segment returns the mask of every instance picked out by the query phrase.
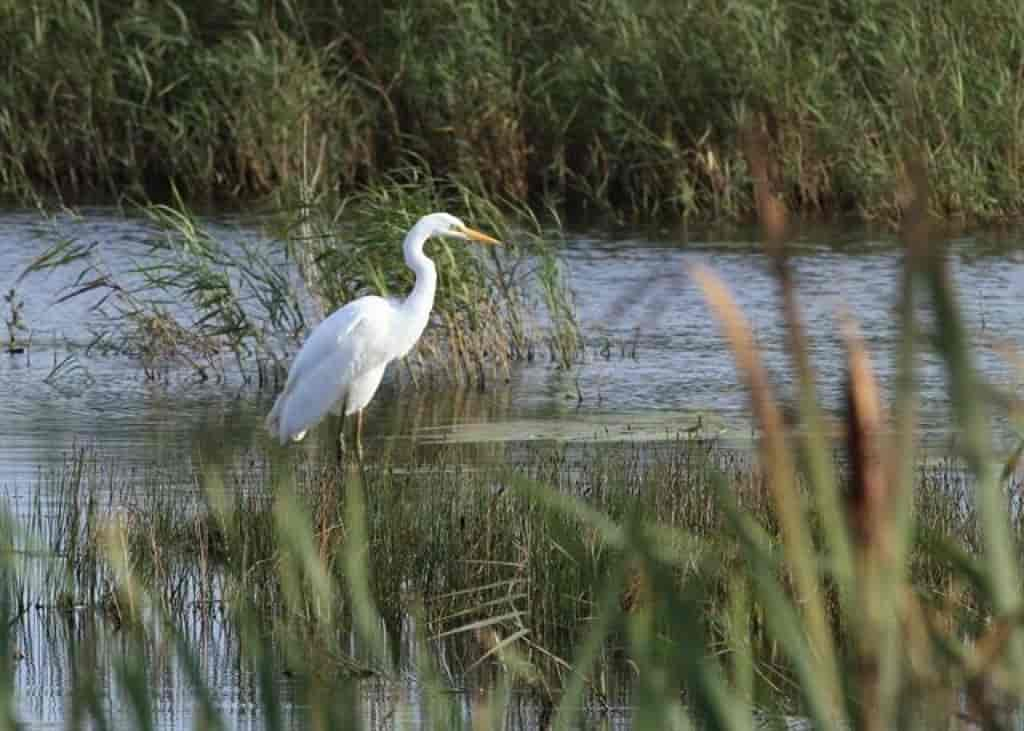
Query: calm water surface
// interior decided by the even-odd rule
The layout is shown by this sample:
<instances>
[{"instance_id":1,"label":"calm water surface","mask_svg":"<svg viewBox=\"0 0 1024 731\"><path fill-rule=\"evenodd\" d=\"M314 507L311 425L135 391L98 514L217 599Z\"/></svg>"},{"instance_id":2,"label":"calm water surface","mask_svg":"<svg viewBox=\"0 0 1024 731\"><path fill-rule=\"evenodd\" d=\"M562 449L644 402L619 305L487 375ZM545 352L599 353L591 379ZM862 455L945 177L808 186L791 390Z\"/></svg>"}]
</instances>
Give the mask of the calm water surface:
<instances>
[{"instance_id":1,"label":"calm water surface","mask_svg":"<svg viewBox=\"0 0 1024 731\"><path fill-rule=\"evenodd\" d=\"M491 384L486 391L435 383L416 389L389 380L367 411L367 447L422 459L443 443L467 444L466 459L488 461L514 459L523 445L534 441L643 440L670 438L702 416L704 423L727 438L748 439L750 430L746 401L730 356L688 271L695 263L710 266L730 285L752 323L765 358L784 394L790 385L774 283L753 234L720 238L659 232L639 235L601 233L572 236L564 254L587 347L584 363L567 372L542 358L514 369L508 383ZM36 212L0 212L0 292L16 286L31 334L30 354L0 356L0 485L17 501L30 499L44 472L59 466L72 446L83 445L124 465L190 460L199 446L218 445L231 454L263 449L269 443L259 427L274 395L230 374L226 382L198 382L187 370L169 372L164 383L147 380L138 364L126 358L83 354L79 349L99 321L87 298L54 304L77 272L70 270L16 280L30 261L62 235L100 243L98 252L113 271L126 268L147 237L157 235L146 223L111 211L95 210L46 222ZM837 313L845 308L859 320L884 386L891 386L895 336L893 312L901 257L893 239L849 230L809 230L798 237L794 259L814 357L827 403L838 405L843 353L835 334ZM1006 356L1024 344L1024 237L980 235L947 242L966 315L976 335L980 365L992 381L1016 392L1020 375ZM66 623L27 621L20 639L25 655L17 670L22 715L35 728L59 722L65 713L68 664L60 660L69 632L91 632L88 618ZM215 623L195 625L207 664L219 673L213 682L237 727L260 726L252 681L240 668L231 634ZM945 373L933 355L921 359L922 428L928 440L940 450L949 436ZM187 684L171 665L157 667L161 725L189 728L192 721ZM224 241L260 240L259 226L227 219L211 221L212 232ZM45 379L55 365L75 351L77 368L50 384ZM403 691L415 710L415 678ZM998 431L1009 442L1013 431L1003 422ZM102 683L113 685L107 668Z\"/></svg>"}]
</instances>

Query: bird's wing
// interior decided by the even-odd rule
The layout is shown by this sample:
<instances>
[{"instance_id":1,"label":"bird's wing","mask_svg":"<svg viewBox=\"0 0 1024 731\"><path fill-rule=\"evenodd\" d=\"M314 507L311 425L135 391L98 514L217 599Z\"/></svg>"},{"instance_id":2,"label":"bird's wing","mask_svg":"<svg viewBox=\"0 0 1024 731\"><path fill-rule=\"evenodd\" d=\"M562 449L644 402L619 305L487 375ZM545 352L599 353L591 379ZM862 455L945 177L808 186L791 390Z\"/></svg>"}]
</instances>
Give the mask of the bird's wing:
<instances>
[{"instance_id":1,"label":"bird's wing","mask_svg":"<svg viewBox=\"0 0 1024 731\"><path fill-rule=\"evenodd\" d=\"M363 298L336 312L320 324L302 347L291 368L285 389L268 418L268 426L283 441L293 438L319 422L334 405L345 397L346 389L351 380L367 370L379 365L375 346L386 323L387 313L380 308L384 301L379 298Z\"/></svg>"},{"instance_id":2,"label":"bird's wing","mask_svg":"<svg viewBox=\"0 0 1024 731\"><path fill-rule=\"evenodd\" d=\"M314 329L297 354L289 370L285 390L302 378L306 371L316 367L320 363L336 348L338 337L343 337L349 332L367 315L366 308L362 306L362 300L356 300L334 312Z\"/></svg>"}]
</instances>

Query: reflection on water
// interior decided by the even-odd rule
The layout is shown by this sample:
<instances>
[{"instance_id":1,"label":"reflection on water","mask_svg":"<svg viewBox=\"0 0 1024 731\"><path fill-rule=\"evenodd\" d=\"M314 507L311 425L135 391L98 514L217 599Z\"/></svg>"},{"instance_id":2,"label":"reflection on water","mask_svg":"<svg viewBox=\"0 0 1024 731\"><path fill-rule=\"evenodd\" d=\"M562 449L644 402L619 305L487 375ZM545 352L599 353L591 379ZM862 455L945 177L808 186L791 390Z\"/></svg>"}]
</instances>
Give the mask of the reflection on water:
<instances>
[{"instance_id":1,"label":"reflection on water","mask_svg":"<svg viewBox=\"0 0 1024 731\"><path fill-rule=\"evenodd\" d=\"M15 681L18 691L20 716L29 728L63 727L73 703L69 689L82 685L82 676L89 677L104 697L107 714L115 727L135 726L134 719L128 718L113 689L118 687L117 666L113 659L128 651L130 633L113 629L92 611L64 612L34 609L17 627L13 642L22 656L15 666ZM215 701L231 728L262 728L253 673L246 664L239 661L237 638L222 615L211 613L201 617L194 612L181 624L185 635L201 657L207 683L219 693ZM157 723L161 728L194 728L198 719L198 712L187 676L175 660L170 643L156 639L146 645L147 667ZM287 680L284 676L278 690L284 699L290 698ZM283 710L286 716L296 711L290 703Z\"/></svg>"},{"instance_id":2,"label":"reflection on water","mask_svg":"<svg viewBox=\"0 0 1024 731\"><path fill-rule=\"evenodd\" d=\"M33 612L19 625L13 640L21 656L15 666L15 682L18 690L20 719L30 728L63 727L75 702L69 690L83 684L83 676L89 678L104 698L105 711L114 728L136 727L135 719L129 717L113 689L121 687L116 659L132 652L130 632L112 629L111 624L89 610L66 613L50 609ZM238 636L222 612L194 608L180 617L180 627L191 648L197 653L204 682L215 692L213 703L230 729L264 728L256 675L250 664L243 660L238 644ZM157 637L145 640L147 679L153 701L153 713L158 729L188 729L200 727L201 714L188 676L175 656L172 640ZM425 716L423 692L411 670L404 671L395 682L367 681L359 684L363 715L369 728L418 727ZM276 697L282 701L280 711L285 728L300 729L308 727L302 695L285 670L287 663L281 655L275 662L283 670L275 675ZM537 728L537 705L523 696L510 704L509 722L516 728ZM468 694L463 700L463 713L469 718L474 698Z\"/></svg>"},{"instance_id":3,"label":"reflection on water","mask_svg":"<svg viewBox=\"0 0 1024 731\"><path fill-rule=\"evenodd\" d=\"M61 613L49 610L35 613L19 624L13 640L21 656L15 666L19 718L28 729L64 728L75 704L69 689L82 686L83 677L88 677L103 697L104 711L113 728L133 728L139 726L119 702L115 689L123 686L114 659L131 651L129 633L113 630L92 612ZM256 675L251 666L241 659L237 635L221 613L190 611L180 623L190 646L197 652L204 682L215 692L212 702L230 729L264 729ZM153 714L157 729L204 728L188 675L175 659L173 645L165 637L146 641L147 679L153 701ZM424 691L412 669L407 669L390 681L369 680L360 683L361 714L369 729L419 728L428 714ZM300 692L286 672L278 673L275 682L283 728L299 730L310 727ZM525 692L516 692L507 705L507 728L541 729L541 710L535 699ZM583 728L629 729L630 709L622 705L610 705L593 714L584 713ZM477 705L487 700L471 688L455 698L464 726L469 726Z\"/></svg>"},{"instance_id":4,"label":"reflection on water","mask_svg":"<svg viewBox=\"0 0 1024 731\"><path fill-rule=\"evenodd\" d=\"M70 717L86 711L70 689L93 686L113 727L136 725L126 709L121 663L136 652L135 639L140 638L156 727L171 729L203 727L199 702L173 636L167 633L151 608L143 607L143 632L137 634L112 606L108 568L94 573L85 554L68 547L70 533L95 535L111 518L142 521L142 541L158 540L158 530L146 521L163 515L191 536L190 518L204 501L198 492L178 494L174 487L189 488L193 472L179 463L140 468L99 462L89 453L40 478L33 495L4 494L29 533L16 536L16 558L21 587L14 593L26 600L25 611L13 624L14 670L19 716L31 729L60 725ZM167 551L153 563L141 558L136 566L144 583L153 569L153 599L166 607L189 652L194 653L202 683L213 691L212 703L224 716L229 728L262 728L264 724L261 688L252 660L252 644L244 649L231 610L237 604L225 601L240 585L226 574L232 569L214 559L205 564L206 550L167 538ZM400 623L396 672L386 678L352 679L344 669L374 667L373 654L352 635L342 640L346 658L332 646L312 665L354 683L354 710L370 729L422 728L432 704L417 672L417 621L405 614ZM290 635L271 619L263 629L268 642L275 703L280 702L285 728L321 727L308 722L313 701L288 667L297 657L275 646L279 638L288 643ZM467 728L485 699L478 696L480 673L463 672L469 661L479 657L479 644L467 637L468 652L443 645L443 676L453 705L448 711L460 713ZM599 713L606 728L628 728L630 713L625 679L612 677L604 683L605 703L584 713ZM510 728L540 729L542 708L535 693L523 688L504 707ZM249 463L240 489L246 491L268 485L269 463ZM423 487L465 492L469 486L456 463L451 477L438 479ZM273 503L273 496L260 489L261 500L245 505L256 514ZM77 555L84 568L73 567L69 555ZM64 481L70 473L82 474L81 480ZM320 465L302 461L302 465L317 472ZM442 511L450 510L450 499L441 499ZM316 652L316 645L302 646L302 652ZM250 590L258 592L268 588L259 582ZM367 493L379 495L392 491L379 488ZM416 501L418 489L405 492Z\"/></svg>"},{"instance_id":5,"label":"reflection on water","mask_svg":"<svg viewBox=\"0 0 1024 731\"><path fill-rule=\"evenodd\" d=\"M393 371L366 413L366 449L387 451L392 461L428 462L441 453L447 461L494 464L521 459L527 442L636 441L671 439L700 421L705 432L739 440L750 437L745 398L730 356L686 270L695 263L710 265L730 284L752 323L765 360L784 394L788 391L789 372L774 282L752 236L728 241L666 235L637 238L604 235L575 237L564 254L588 346L585 362L567 372L542 359L513 369L506 381L490 383L485 390L429 381L410 386L401 370ZM87 445L122 465L187 464L212 450L238 459L273 448L261 427L274 395L229 374L227 382L197 382L188 371L170 372L165 382L149 382L139 366L129 359L79 353L79 369L49 384L44 380L75 344L87 342L97 317L88 298L53 304L75 272L57 272L16 283L17 277L32 258L63 234L101 242L100 253L114 271L132 258L149 232L145 223L101 210L44 224L35 213L5 212L0 230L0 293L17 286L33 336L30 353L0 357L0 483L18 500L32 500L44 470L57 465L77 445ZM859 319L884 387L892 387L895 338L893 315L901 257L892 240L855 231L809 231L797 241L793 259L823 397L833 407L840 402L842 352L834 326L837 311L844 307ZM1019 376L1004 353L1018 350L1024 339L1018 312L1024 311L1024 246L1019 238L965 237L948 242L966 316L977 337L979 365L994 382L1015 390ZM123 639L89 614L33 610L18 629L17 644L26 657L16 666L20 712L36 728L60 722L68 713L68 673L76 672L69 648L95 645L100 656ZM202 652L205 668L233 727L260 726L251 673L238 660L236 640L215 613L205 613L184 625ZM153 669L161 726L191 727L190 691L180 669L153 646ZM942 367L935 357L924 353L920 362L921 414L924 433L941 445L949 432ZM211 222L215 235L227 241L259 238L258 230L235 221ZM333 421L292 451L327 449L339 426ZM368 716L392 713L394 686L367 701ZM413 715L418 703L415 675L409 674L408 683L396 690ZM110 664L92 664L100 686L114 687ZM537 708L524 702L518 722L530 726ZM626 725L628 712L610 723ZM116 697L105 695L116 715Z\"/></svg>"}]
</instances>

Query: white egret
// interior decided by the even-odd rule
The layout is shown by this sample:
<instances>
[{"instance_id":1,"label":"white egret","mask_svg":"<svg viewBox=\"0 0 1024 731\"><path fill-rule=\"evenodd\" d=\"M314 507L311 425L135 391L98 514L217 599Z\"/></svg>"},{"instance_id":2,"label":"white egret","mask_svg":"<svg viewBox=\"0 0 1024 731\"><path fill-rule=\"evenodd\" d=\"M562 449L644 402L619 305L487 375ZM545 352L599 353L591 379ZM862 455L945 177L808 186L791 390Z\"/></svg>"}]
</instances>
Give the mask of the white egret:
<instances>
[{"instance_id":1,"label":"white egret","mask_svg":"<svg viewBox=\"0 0 1024 731\"><path fill-rule=\"evenodd\" d=\"M406 235L403 245L405 263L415 274L415 287L406 299L363 296L341 307L317 326L303 345L290 368L284 390L278 397L266 421L267 429L283 443L289 440L298 441L328 413L356 415L356 447L361 452L362 412L377 390L388 363L406 355L418 341L427 324L434 300L437 280L435 264L423 252L424 243L432 236L439 235L491 244L500 242L467 226L457 218L446 213L433 213L420 219Z\"/></svg>"}]
</instances>

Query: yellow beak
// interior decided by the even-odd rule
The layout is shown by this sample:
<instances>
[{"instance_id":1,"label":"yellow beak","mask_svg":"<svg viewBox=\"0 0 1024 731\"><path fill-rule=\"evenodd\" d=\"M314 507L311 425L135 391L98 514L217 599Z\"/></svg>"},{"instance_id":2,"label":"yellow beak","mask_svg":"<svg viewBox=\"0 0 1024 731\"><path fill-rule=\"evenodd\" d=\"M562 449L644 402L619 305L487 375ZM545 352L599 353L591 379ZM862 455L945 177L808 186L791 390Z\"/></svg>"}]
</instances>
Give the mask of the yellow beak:
<instances>
[{"instance_id":1,"label":"yellow beak","mask_svg":"<svg viewBox=\"0 0 1024 731\"><path fill-rule=\"evenodd\" d=\"M471 228L464 226L459 230L469 239L478 242L493 245L501 245L501 242L481 232Z\"/></svg>"}]
</instances>

